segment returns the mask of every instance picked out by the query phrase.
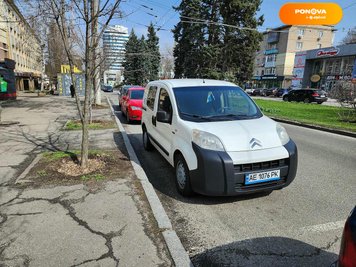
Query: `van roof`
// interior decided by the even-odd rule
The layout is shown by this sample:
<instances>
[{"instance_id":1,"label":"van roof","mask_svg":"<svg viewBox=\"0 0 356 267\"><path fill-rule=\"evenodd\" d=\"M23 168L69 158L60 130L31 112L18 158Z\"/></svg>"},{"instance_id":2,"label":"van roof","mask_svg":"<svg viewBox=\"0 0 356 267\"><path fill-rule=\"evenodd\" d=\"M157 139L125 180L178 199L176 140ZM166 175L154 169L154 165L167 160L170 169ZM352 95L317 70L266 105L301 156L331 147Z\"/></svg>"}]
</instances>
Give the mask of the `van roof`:
<instances>
[{"instance_id":1,"label":"van roof","mask_svg":"<svg viewBox=\"0 0 356 267\"><path fill-rule=\"evenodd\" d=\"M206 86L210 86L214 85L215 86L219 85L222 86L235 86L237 85L230 82L218 80L204 79L169 79L167 80L162 80L156 81L154 82L159 82L167 85L173 88L179 87Z\"/></svg>"}]
</instances>

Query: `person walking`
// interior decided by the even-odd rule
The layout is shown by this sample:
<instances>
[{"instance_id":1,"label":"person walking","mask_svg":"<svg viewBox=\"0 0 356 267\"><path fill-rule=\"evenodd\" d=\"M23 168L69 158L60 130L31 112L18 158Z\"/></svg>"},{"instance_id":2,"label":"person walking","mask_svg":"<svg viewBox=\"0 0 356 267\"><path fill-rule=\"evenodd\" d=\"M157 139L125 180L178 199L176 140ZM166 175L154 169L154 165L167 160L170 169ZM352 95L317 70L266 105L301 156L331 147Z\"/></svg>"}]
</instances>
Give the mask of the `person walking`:
<instances>
[{"instance_id":1,"label":"person walking","mask_svg":"<svg viewBox=\"0 0 356 267\"><path fill-rule=\"evenodd\" d=\"M75 94L75 89L73 83L72 85L71 83L70 88L71 97L74 98Z\"/></svg>"}]
</instances>

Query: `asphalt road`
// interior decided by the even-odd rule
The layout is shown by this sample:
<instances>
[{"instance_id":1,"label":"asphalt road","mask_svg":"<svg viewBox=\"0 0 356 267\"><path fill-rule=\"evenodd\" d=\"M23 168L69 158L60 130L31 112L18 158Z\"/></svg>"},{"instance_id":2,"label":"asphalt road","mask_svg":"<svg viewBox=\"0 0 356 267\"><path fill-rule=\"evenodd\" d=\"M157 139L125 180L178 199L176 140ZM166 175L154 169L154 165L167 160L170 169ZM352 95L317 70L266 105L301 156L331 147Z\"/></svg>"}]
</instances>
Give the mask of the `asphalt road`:
<instances>
[{"instance_id":1,"label":"asphalt road","mask_svg":"<svg viewBox=\"0 0 356 267\"><path fill-rule=\"evenodd\" d=\"M117 115L122 121L138 157L150 181L154 186L175 229L185 248L189 253L195 266L328 266L337 259L344 222L356 202L356 139L290 125L284 125L292 139L296 142L299 152L299 163L297 176L290 186L282 190L273 192L269 195L257 195L246 197L213 197L197 196L190 198L182 198L175 189L173 168L163 159L157 151L147 152L143 149L140 124L128 124L118 111ZM117 97L115 93L110 96L113 102L117 105Z\"/></svg>"}]
</instances>

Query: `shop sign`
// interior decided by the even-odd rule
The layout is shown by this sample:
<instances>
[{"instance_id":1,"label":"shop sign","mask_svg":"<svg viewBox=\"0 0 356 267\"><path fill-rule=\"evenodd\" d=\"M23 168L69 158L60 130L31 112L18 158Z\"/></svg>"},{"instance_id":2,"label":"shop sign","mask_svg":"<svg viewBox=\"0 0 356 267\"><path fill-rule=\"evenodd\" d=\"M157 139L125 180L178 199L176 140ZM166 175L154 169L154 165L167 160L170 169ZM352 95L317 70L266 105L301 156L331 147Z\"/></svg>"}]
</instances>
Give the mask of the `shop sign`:
<instances>
[{"instance_id":1,"label":"shop sign","mask_svg":"<svg viewBox=\"0 0 356 267\"><path fill-rule=\"evenodd\" d=\"M321 77L317 74L315 74L311 76L311 81L315 83L320 81Z\"/></svg>"},{"instance_id":2,"label":"shop sign","mask_svg":"<svg viewBox=\"0 0 356 267\"><path fill-rule=\"evenodd\" d=\"M334 49L326 50L318 50L316 56L319 57L329 56L333 56L337 55L340 51L340 49L338 48L332 48Z\"/></svg>"},{"instance_id":3,"label":"shop sign","mask_svg":"<svg viewBox=\"0 0 356 267\"><path fill-rule=\"evenodd\" d=\"M284 80L284 76L261 76L261 79L264 80L275 80L282 81Z\"/></svg>"},{"instance_id":4,"label":"shop sign","mask_svg":"<svg viewBox=\"0 0 356 267\"><path fill-rule=\"evenodd\" d=\"M330 75L326 77L326 80L352 80L352 76L350 75Z\"/></svg>"}]
</instances>

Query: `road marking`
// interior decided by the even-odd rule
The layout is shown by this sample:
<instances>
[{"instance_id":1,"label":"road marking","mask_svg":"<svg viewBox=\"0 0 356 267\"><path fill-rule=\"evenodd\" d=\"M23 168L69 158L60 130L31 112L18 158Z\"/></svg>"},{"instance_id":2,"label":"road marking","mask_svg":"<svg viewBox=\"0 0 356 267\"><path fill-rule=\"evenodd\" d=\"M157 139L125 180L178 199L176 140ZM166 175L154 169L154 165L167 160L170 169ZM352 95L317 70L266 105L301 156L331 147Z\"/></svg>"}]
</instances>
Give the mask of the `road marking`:
<instances>
[{"instance_id":1,"label":"road marking","mask_svg":"<svg viewBox=\"0 0 356 267\"><path fill-rule=\"evenodd\" d=\"M345 221L337 221L335 222L331 222L323 224L314 225L310 226L302 227L300 230L307 232L325 232L333 230L336 230L344 227Z\"/></svg>"}]
</instances>

